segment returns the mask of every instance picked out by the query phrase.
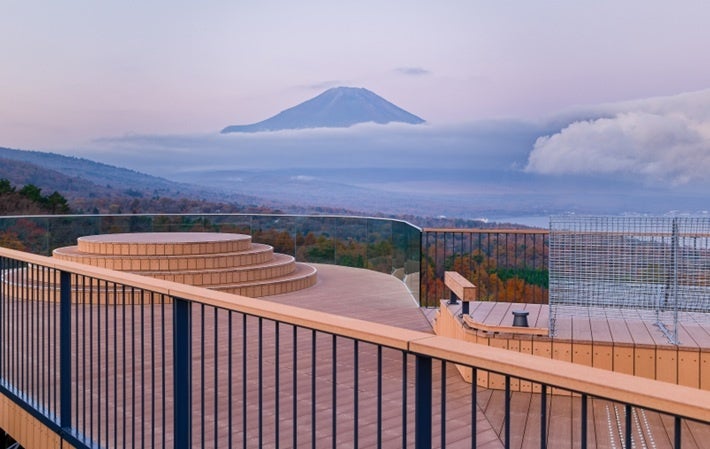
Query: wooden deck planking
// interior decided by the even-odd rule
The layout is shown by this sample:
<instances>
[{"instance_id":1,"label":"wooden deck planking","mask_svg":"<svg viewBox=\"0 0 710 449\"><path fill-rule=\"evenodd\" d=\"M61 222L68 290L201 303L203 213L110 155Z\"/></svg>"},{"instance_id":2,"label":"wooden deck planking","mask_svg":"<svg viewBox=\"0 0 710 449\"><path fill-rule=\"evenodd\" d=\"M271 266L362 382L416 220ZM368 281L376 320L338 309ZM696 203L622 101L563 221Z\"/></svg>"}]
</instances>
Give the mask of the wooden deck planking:
<instances>
[{"instance_id":1,"label":"wooden deck planking","mask_svg":"<svg viewBox=\"0 0 710 449\"><path fill-rule=\"evenodd\" d=\"M485 320L486 323L495 326L512 326L512 311L513 303L497 303L498 305L494 306L488 315Z\"/></svg>"},{"instance_id":2,"label":"wooden deck planking","mask_svg":"<svg viewBox=\"0 0 710 449\"><path fill-rule=\"evenodd\" d=\"M470 315L475 321L482 322L486 322L489 315L496 307L498 303L492 302L477 302L476 306L475 311L470 311Z\"/></svg>"},{"instance_id":3,"label":"wooden deck planking","mask_svg":"<svg viewBox=\"0 0 710 449\"><path fill-rule=\"evenodd\" d=\"M528 319L530 327L548 327L548 319L549 310L546 305L536 304L525 304L524 309L528 311L529 315Z\"/></svg>"}]
</instances>

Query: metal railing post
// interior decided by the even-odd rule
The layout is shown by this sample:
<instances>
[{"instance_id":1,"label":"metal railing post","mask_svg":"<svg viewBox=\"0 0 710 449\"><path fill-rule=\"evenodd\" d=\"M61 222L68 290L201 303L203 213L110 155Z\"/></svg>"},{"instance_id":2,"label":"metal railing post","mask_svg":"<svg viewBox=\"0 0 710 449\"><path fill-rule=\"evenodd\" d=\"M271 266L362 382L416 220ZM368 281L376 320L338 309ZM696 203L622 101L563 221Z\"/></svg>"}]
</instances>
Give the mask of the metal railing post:
<instances>
[{"instance_id":1,"label":"metal railing post","mask_svg":"<svg viewBox=\"0 0 710 449\"><path fill-rule=\"evenodd\" d=\"M60 333L59 337L60 365L60 411L59 424L62 429L70 433L72 424L71 419L72 402L71 401L71 385L72 381L71 376L71 273L64 271L60 271L60 306L59 325Z\"/></svg>"},{"instance_id":2,"label":"metal railing post","mask_svg":"<svg viewBox=\"0 0 710 449\"><path fill-rule=\"evenodd\" d=\"M192 445L192 426L191 417L192 411L191 384L192 380L191 371L191 302L173 296L174 312L173 341L174 411L174 449L189 449Z\"/></svg>"},{"instance_id":3,"label":"metal railing post","mask_svg":"<svg viewBox=\"0 0 710 449\"><path fill-rule=\"evenodd\" d=\"M415 364L415 449L426 449L431 447L432 443L432 358L417 354Z\"/></svg>"},{"instance_id":4,"label":"metal railing post","mask_svg":"<svg viewBox=\"0 0 710 449\"><path fill-rule=\"evenodd\" d=\"M586 394L581 394L581 433L580 437L581 441L581 449L587 449L588 445L587 446L588 425L587 427L588 413L588 398Z\"/></svg>"}]
</instances>

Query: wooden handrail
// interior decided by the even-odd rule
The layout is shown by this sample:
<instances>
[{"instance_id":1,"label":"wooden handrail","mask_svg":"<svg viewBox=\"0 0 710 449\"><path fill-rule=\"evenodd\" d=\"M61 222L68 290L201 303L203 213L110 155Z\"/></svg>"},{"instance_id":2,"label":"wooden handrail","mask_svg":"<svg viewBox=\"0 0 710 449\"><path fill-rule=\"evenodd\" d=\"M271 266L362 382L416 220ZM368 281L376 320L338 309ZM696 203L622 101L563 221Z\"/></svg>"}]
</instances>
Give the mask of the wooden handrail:
<instances>
[{"instance_id":1,"label":"wooden handrail","mask_svg":"<svg viewBox=\"0 0 710 449\"><path fill-rule=\"evenodd\" d=\"M459 340L325 313L209 290L202 288L64 261L8 249L0 248L0 256L88 276L177 297L187 300L294 325L408 351L415 354L449 361L586 394L708 423L710 411L710 391L697 389L541 357L480 345Z\"/></svg>"},{"instance_id":2,"label":"wooden handrail","mask_svg":"<svg viewBox=\"0 0 710 449\"><path fill-rule=\"evenodd\" d=\"M528 234L545 235L549 234L549 230L545 229L515 229L493 228L423 228L421 232L428 233L426 232L438 233L476 233L499 234Z\"/></svg>"},{"instance_id":3,"label":"wooden handrail","mask_svg":"<svg viewBox=\"0 0 710 449\"><path fill-rule=\"evenodd\" d=\"M477 287L457 272L453 271L446 271L444 277L445 286L458 297L461 301L476 301L476 295Z\"/></svg>"}]
</instances>

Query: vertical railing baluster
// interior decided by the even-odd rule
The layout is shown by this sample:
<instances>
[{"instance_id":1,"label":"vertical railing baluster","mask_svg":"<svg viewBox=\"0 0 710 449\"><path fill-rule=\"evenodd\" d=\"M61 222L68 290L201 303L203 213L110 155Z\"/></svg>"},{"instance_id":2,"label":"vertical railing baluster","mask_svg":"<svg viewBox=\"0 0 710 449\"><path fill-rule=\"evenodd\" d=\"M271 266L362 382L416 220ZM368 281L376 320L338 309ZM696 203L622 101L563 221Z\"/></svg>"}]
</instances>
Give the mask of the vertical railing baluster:
<instances>
[{"instance_id":1,"label":"vertical railing baluster","mask_svg":"<svg viewBox=\"0 0 710 449\"><path fill-rule=\"evenodd\" d=\"M173 372L174 394L174 449L187 449L192 447L192 410L191 389L192 377L191 373L192 365L191 361L192 357L192 323L191 302L173 296L174 321L173 326Z\"/></svg>"},{"instance_id":2,"label":"vertical railing baluster","mask_svg":"<svg viewBox=\"0 0 710 449\"><path fill-rule=\"evenodd\" d=\"M311 332L311 448L316 449L316 332L314 328Z\"/></svg>"},{"instance_id":3,"label":"vertical railing baluster","mask_svg":"<svg viewBox=\"0 0 710 449\"><path fill-rule=\"evenodd\" d=\"M83 300L84 291L83 282L78 282L81 293L77 292L77 298L74 310L74 322L76 327L76 331L74 337L74 346L76 353L76 361L74 369L74 378L77 383L80 378L79 373L79 361L81 356L79 343L80 329L79 311L80 309L79 303ZM74 425L79 429L79 392L80 388L75 388L74 395L74 404L75 404L73 412ZM45 354L43 350L40 359L40 363L45 367ZM45 343L47 337L44 332L45 324L42 333L41 340ZM49 298L45 296L45 302L49 300ZM43 394L43 398L46 402L46 399L45 394ZM44 374L45 383L48 380ZM46 316L43 312L44 319L46 320ZM77 282L79 278L77 275Z\"/></svg>"},{"instance_id":4,"label":"vertical railing baluster","mask_svg":"<svg viewBox=\"0 0 710 449\"><path fill-rule=\"evenodd\" d=\"M408 422L407 415L407 391L408 393L407 384L408 365L407 362L407 352L402 351L402 356L402 448L405 449L407 448L407 420Z\"/></svg>"},{"instance_id":5,"label":"vertical railing baluster","mask_svg":"<svg viewBox=\"0 0 710 449\"><path fill-rule=\"evenodd\" d=\"M89 435L89 439L94 440L94 401L93 397L94 389L94 365L94 310L90 306L89 311L89 384L87 390L89 390ZM99 321L102 317L97 316L95 321ZM98 376L98 381L101 382L101 375ZM99 286L97 286L97 290L99 290Z\"/></svg>"},{"instance_id":6,"label":"vertical railing baluster","mask_svg":"<svg viewBox=\"0 0 710 449\"><path fill-rule=\"evenodd\" d=\"M214 340L213 344L214 350L214 423L214 444L216 448L218 444L218 429L219 417L218 413L219 407L219 354L218 347L219 337L218 314L219 309L214 306Z\"/></svg>"},{"instance_id":7,"label":"vertical railing baluster","mask_svg":"<svg viewBox=\"0 0 710 449\"><path fill-rule=\"evenodd\" d=\"M71 273L62 270L60 273L60 340L59 344L60 348L60 426L65 432L71 432L72 423L71 416L72 405L71 396L71 385L72 381L71 374Z\"/></svg>"},{"instance_id":8,"label":"vertical railing baluster","mask_svg":"<svg viewBox=\"0 0 710 449\"><path fill-rule=\"evenodd\" d=\"M151 370L150 374L151 378L151 390L150 388L151 396L150 400L151 412L151 418L150 422L154 428L156 426L155 417L156 416L155 409L155 369L156 365L155 354L156 347L155 334L155 309L156 301L154 292L150 292L150 307L150 362ZM151 430L151 448L154 449L156 444L155 437L157 432Z\"/></svg>"},{"instance_id":9,"label":"vertical railing baluster","mask_svg":"<svg viewBox=\"0 0 710 449\"><path fill-rule=\"evenodd\" d=\"M477 368L473 367L471 374L471 426L470 426L472 430L471 435L471 448L474 449L477 447L477 380Z\"/></svg>"},{"instance_id":10,"label":"vertical railing baluster","mask_svg":"<svg viewBox=\"0 0 710 449\"><path fill-rule=\"evenodd\" d=\"M136 410L136 390L137 386L136 365L136 359L137 359L135 350L136 336L137 333L135 328L136 324L135 318L136 300L136 288L131 286L131 302L130 304L131 316L131 378L132 382L131 387L131 411L132 415L131 428L131 448L135 448L136 436L136 421L138 417Z\"/></svg>"},{"instance_id":11,"label":"vertical railing baluster","mask_svg":"<svg viewBox=\"0 0 710 449\"><path fill-rule=\"evenodd\" d=\"M440 417L441 421L440 425L441 431L441 447L444 448L446 447L446 361L441 359L441 392Z\"/></svg>"},{"instance_id":12,"label":"vertical railing baluster","mask_svg":"<svg viewBox=\"0 0 710 449\"><path fill-rule=\"evenodd\" d=\"M205 339L205 304L201 304L200 308L200 385L200 447L204 448L206 435L205 437L205 396L206 392L205 379Z\"/></svg>"},{"instance_id":13,"label":"vertical railing baluster","mask_svg":"<svg viewBox=\"0 0 710 449\"><path fill-rule=\"evenodd\" d=\"M674 416L674 449L681 449L682 438L682 434L681 419L679 416Z\"/></svg>"},{"instance_id":14,"label":"vertical railing baluster","mask_svg":"<svg viewBox=\"0 0 710 449\"><path fill-rule=\"evenodd\" d=\"M233 327L233 322L232 317L233 311L229 310L227 313L228 329L227 343L228 357L227 377L228 381L227 390L227 396L228 430L228 448L231 449L233 446L233 388L232 386L233 382L233 335L232 329Z\"/></svg>"},{"instance_id":15,"label":"vertical railing baluster","mask_svg":"<svg viewBox=\"0 0 710 449\"><path fill-rule=\"evenodd\" d=\"M415 449L426 449L431 447L432 443L432 359L422 355L416 355L415 364Z\"/></svg>"},{"instance_id":16,"label":"vertical railing baluster","mask_svg":"<svg viewBox=\"0 0 710 449\"><path fill-rule=\"evenodd\" d=\"M510 405L511 399L511 380L509 375L505 375L505 396L504 400L505 406L504 429L504 445L505 449L510 449L511 445L510 427L511 413Z\"/></svg>"},{"instance_id":17,"label":"vertical railing baluster","mask_svg":"<svg viewBox=\"0 0 710 449\"><path fill-rule=\"evenodd\" d=\"M278 449L280 446L280 369L281 371L280 362L280 330L279 321L275 321L275 350L274 354L275 360L274 366L275 370L275 411L274 415L275 425L275 448Z\"/></svg>"},{"instance_id":18,"label":"vertical railing baluster","mask_svg":"<svg viewBox=\"0 0 710 449\"><path fill-rule=\"evenodd\" d=\"M540 407L540 449L547 449L547 385L542 383L541 387L540 400L541 402Z\"/></svg>"},{"instance_id":19,"label":"vertical railing baluster","mask_svg":"<svg viewBox=\"0 0 710 449\"><path fill-rule=\"evenodd\" d=\"M258 338L257 357L258 371L259 375L257 380L258 384L258 396L257 400L258 406L258 446L263 448L263 376L264 378L263 369L263 317L258 317Z\"/></svg>"},{"instance_id":20,"label":"vertical railing baluster","mask_svg":"<svg viewBox=\"0 0 710 449\"><path fill-rule=\"evenodd\" d=\"M162 391L162 402L161 406L162 410L162 429L166 429L167 421L167 405L166 401L167 395L167 378L166 374L167 370L166 357L166 323L165 316L167 296L166 295L162 295L163 300L161 308L161 345L162 349L161 352L161 363L162 371L161 369ZM167 431L163 431L161 443L163 449L166 449L166 439ZM175 353L175 349L173 346L173 353Z\"/></svg>"},{"instance_id":21,"label":"vertical railing baluster","mask_svg":"<svg viewBox=\"0 0 710 449\"><path fill-rule=\"evenodd\" d=\"M581 437L580 435L581 442L581 449L587 449L587 431L588 403L588 399L586 394L581 394Z\"/></svg>"},{"instance_id":22,"label":"vertical railing baluster","mask_svg":"<svg viewBox=\"0 0 710 449\"><path fill-rule=\"evenodd\" d=\"M332 360L331 374L332 380L332 385L331 410L332 415L331 430L332 448L337 449L337 377L337 337L334 333L332 336L332 352L331 356Z\"/></svg>"},{"instance_id":23,"label":"vertical railing baluster","mask_svg":"<svg viewBox=\"0 0 710 449\"><path fill-rule=\"evenodd\" d=\"M354 360L353 367L354 371L353 392L354 393L353 397L354 415L353 419L354 441L354 448L357 449L359 446L359 344L358 340L354 340Z\"/></svg>"},{"instance_id":24,"label":"vertical railing baluster","mask_svg":"<svg viewBox=\"0 0 710 449\"><path fill-rule=\"evenodd\" d=\"M247 386L247 341L247 315L242 313L242 433L243 447L247 448L247 401L248 397Z\"/></svg>"},{"instance_id":25,"label":"vertical railing baluster","mask_svg":"<svg viewBox=\"0 0 710 449\"><path fill-rule=\"evenodd\" d=\"M117 287L115 283L114 286L117 294L120 290L121 305L122 329L125 329L122 333L122 346L121 344L122 360L121 374L122 382L122 395L121 408L123 412L122 415L122 423L121 427L122 431L122 441L127 442L127 395L127 369L126 360L128 359L127 354L127 340L126 340L128 332L124 331L127 329L127 317L126 306L127 299L126 292L127 286L123 285Z\"/></svg>"},{"instance_id":26,"label":"vertical railing baluster","mask_svg":"<svg viewBox=\"0 0 710 449\"><path fill-rule=\"evenodd\" d=\"M87 362L88 358L87 353L87 308L86 289L91 289L91 286L85 286L83 296L84 300L81 307L82 323L82 374L81 378L83 386L82 391L82 410L81 429L83 434L87 435L88 433L86 429L87 423L87 411L88 409L86 400L87 396L88 383L87 376ZM51 353L48 353L48 359L51 360Z\"/></svg>"},{"instance_id":27,"label":"vertical railing baluster","mask_svg":"<svg viewBox=\"0 0 710 449\"><path fill-rule=\"evenodd\" d=\"M377 447L381 449L382 441L382 346L378 345L377 350Z\"/></svg>"},{"instance_id":28,"label":"vertical railing baluster","mask_svg":"<svg viewBox=\"0 0 710 449\"><path fill-rule=\"evenodd\" d=\"M298 357L297 352L297 327L293 324L292 337L293 341L292 346L292 408L292 448L298 448L297 441L297 361Z\"/></svg>"},{"instance_id":29,"label":"vertical railing baluster","mask_svg":"<svg viewBox=\"0 0 710 449\"><path fill-rule=\"evenodd\" d=\"M105 343L107 350L109 346L109 309L113 308L113 372L118 371L118 291L116 284L112 284L113 288L113 307L109 307L110 301L108 282L104 282L104 287L104 319L105 323L104 330L106 334ZM113 376L113 442L118 445L118 376ZM104 369L106 373L106 394L108 397L109 385L109 373L110 375L108 354L106 354L106 365ZM101 351L101 319L100 308L97 308L97 316L99 340L99 351ZM109 438L109 408L108 401L106 401L106 439L107 445ZM101 377L99 377L99 391L101 391ZM98 405L99 415L101 415L101 404ZM97 302L101 304L100 298L97 298ZM99 419L99 430L101 427L101 422ZM99 357L99 366L101 366L101 361Z\"/></svg>"}]
</instances>

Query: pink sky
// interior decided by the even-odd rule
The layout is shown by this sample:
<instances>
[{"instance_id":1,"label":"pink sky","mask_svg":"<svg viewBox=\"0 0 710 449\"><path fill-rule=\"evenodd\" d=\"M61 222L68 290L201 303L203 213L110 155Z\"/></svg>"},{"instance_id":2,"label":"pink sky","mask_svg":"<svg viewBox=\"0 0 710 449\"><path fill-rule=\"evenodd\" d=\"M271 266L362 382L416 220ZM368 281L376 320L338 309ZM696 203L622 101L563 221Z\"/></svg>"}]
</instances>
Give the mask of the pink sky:
<instances>
[{"instance_id":1,"label":"pink sky","mask_svg":"<svg viewBox=\"0 0 710 449\"><path fill-rule=\"evenodd\" d=\"M328 2L324 1L204 2L154 1L135 4L122 1L4 2L0 16L2 69L0 73L0 146L28 149L66 148L103 137L140 133L164 134L217 132L226 125L257 122L336 85L365 87L434 124L451 124L496 117L542 118L570 107L677 94L709 88L710 60L705 56L710 38L710 3L703 1L573 1L390 1Z\"/></svg>"}]
</instances>

